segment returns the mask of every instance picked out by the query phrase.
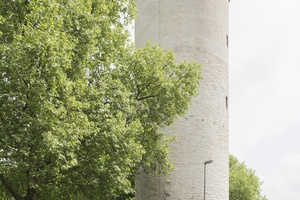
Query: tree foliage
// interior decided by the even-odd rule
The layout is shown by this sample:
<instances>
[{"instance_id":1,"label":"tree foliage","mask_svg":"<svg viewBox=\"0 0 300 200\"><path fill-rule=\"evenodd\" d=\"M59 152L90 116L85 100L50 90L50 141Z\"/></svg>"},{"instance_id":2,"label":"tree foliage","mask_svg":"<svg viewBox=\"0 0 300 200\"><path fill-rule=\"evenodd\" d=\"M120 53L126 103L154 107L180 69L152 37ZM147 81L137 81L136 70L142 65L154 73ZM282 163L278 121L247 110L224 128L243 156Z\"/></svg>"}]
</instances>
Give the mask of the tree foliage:
<instances>
[{"instance_id":1,"label":"tree foliage","mask_svg":"<svg viewBox=\"0 0 300 200\"><path fill-rule=\"evenodd\" d=\"M256 175L254 170L247 168L247 167L244 162L240 163L238 159L232 155L230 155L230 162L229 167L230 171L229 178L230 178L229 183L230 186L229 191L229 199L232 200L267 200L267 198L261 194L261 187L262 183L257 175Z\"/></svg>"},{"instance_id":2,"label":"tree foliage","mask_svg":"<svg viewBox=\"0 0 300 200\"><path fill-rule=\"evenodd\" d=\"M160 127L171 124L175 118L186 112L191 99L197 92L200 76L200 67L197 63L176 62L172 52L165 52L158 47L148 43L145 48L137 49L130 44L126 27L133 19L135 12L134 0L12 0L10 1L0 1L0 176L0 199L30 200L37 199L114 199L120 194L133 192L131 181L139 168L143 167L159 173L168 173L172 166L169 157L167 139L160 131Z\"/></svg>"}]
</instances>

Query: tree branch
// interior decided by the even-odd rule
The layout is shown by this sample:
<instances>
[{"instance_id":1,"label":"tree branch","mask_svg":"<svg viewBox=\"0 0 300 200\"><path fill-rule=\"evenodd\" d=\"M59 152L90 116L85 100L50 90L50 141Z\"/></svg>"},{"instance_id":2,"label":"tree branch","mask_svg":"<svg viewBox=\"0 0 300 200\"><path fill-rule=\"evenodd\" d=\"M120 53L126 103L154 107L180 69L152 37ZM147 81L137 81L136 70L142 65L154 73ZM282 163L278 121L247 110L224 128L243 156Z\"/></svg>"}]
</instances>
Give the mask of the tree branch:
<instances>
[{"instance_id":1,"label":"tree branch","mask_svg":"<svg viewBox=\"0 0 300 200\"><path fill-rule=\"evenodd\" d=\"M141 91L138 84L137 85L137 92L136 99L138 99Z\"/></svg>"},{"instance_id":2,"label":"tree branch","mask_svg":"<svg viewBox=\"0 0 300 200\"><path fill-rule=\"evenodd\" d=\"M140 94L151 85L159 86L159 85L155 83L149 82L145 87L140 89L139 85L137 85L137 88L138 92L137 90L136 100L141 100L157 96L158 95L151 95L144 97L139 98Z\"/></svg>"},{"instance_id":3,"label":"tree branch","mask_svg":"<svg viewBox=\"0 0 300 200\"><path fill-rule=\"evenodd\" d=\"M0 179L2 183L5 187L13 196L16 200L24 200L24 198L15 190L11 184L12 183L10 183L4 178L3 174L0 174Z\"/></svg>"},{"instance_id":4,"label":"tree branch","mask_svg":"<svg viewBox=\"0 0 300 200\"><path fill-rule=\"evenodd\" d=\"M97 3L93 2L92 5L91 14L95 14L94 13Z\"/></svg>"},{"instance_id":5,"label":"tree branch","mask_svg":"<svg viewBox=\"0 0 300 200\"><path fill-rule=\"evenodd\" d=\"M27 193L25 199L28 200L32 200L36 199L37 193L36 189L30 188L28 186Z\"/></svg>"},{"instance_id":6,"label":"tree branch","mask_svg":"<svg viewBox=\"0 0 300 200\"><path fill-rule=\"evenodd\" d=\"M138 101L144 100L150 98L152 98L157 96L159 95L148 95L150 96L140 97L142 98L137 98Z\"/></svg>"}]
</instances>

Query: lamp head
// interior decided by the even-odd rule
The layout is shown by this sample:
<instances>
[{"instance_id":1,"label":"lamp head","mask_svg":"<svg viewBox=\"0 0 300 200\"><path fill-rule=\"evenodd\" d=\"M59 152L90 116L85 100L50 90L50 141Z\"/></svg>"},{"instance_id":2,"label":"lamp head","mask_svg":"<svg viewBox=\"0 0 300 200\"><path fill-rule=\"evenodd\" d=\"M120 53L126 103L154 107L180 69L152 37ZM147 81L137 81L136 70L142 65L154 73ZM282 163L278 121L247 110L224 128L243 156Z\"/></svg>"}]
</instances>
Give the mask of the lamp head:
<instances>
[{"instance_id":1,"label":"lamp head","mask_svg":"<svg viewBox=\"0 0 300 200\"><path fill-rule=\"evenodd\" d=\"M205 160L204 164L208 164L213 162L213 160L211 159L206 161Z\"/></svg>"}]
</instances>

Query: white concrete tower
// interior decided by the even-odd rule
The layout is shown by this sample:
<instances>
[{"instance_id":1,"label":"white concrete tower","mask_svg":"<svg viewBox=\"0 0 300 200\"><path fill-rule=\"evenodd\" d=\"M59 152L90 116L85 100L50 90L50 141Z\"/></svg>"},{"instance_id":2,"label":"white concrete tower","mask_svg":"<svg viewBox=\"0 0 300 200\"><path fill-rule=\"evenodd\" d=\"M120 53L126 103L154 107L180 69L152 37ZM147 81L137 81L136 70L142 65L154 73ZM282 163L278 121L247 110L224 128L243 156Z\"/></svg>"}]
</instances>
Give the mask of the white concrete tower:
<instances>
[{"instance_id":1,"label":"white concrete tower","mask_svg":"<svg viewBox=\"0 0 300 200\"><path fill-rule=\"evenodd\" d=\"M169 177L157 177L153 175L141 174L136 182L136 200L204 200L204 184L206 180L206 200L228 200L228 187L229 183L228 172L228 82L228 0L137 0L138 12L135 29L135 40L138 47L144 46L149 39L167 50L173 49L178 60L185 59L191 61L195 60L202 65L203 78L199 87L199 95L193 101L186 118L179 119L171 126L164 129L166 135L176 135L178 140L170 145L174 159L175 171ZM211 159L215 161L206 165L206 177L204 181L204 163Z\"/></svg>"}]
</instances>

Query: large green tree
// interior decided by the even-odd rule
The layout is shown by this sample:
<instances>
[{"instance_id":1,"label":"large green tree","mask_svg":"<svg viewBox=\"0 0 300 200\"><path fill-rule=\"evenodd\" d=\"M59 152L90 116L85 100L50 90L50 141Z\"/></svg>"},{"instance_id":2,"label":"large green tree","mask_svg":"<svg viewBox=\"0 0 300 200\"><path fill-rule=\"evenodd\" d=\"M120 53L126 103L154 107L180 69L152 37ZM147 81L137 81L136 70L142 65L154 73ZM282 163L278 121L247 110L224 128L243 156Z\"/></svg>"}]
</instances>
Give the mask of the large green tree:
<instances>
[{"instance_id":1,"label":"large green tree","mask_svg":"<svg viewBox=\"0 0 300 200\"><path fill-rule=\"evenodd\" d=\"M229 186L230 184L229 193L230 193L229 198L231 200L267 200L267 198L261 194L261 187L262 183L259 178L255 173L255 171L247 167L244 162L241 163L235 156L231 155L230 156L230 160L229 167L230 171L229 178Z\"/></svg>"},{"instance_id":2,"label":"large green tree","mask_svg":"<svg viewBox=\"0 0 300 200\"><path fill-rule=\"evenodd\" d=\"M168 173L172 165L169 159L167 140L159 130L163 126L171 124L175 118L186 113L191 99L197 92L200 76L200 67L197 63L176 62L172 52L165 52L158 47L147 44L146 48L136 49L130 44L126 28L135 16L135 5L133 0L0 0L0 198L21 200L48 199L113 199L119 195L133 192L132 180L138 169L142 167L153 170L157 173Z\"/></svg>"}]
</instances>

